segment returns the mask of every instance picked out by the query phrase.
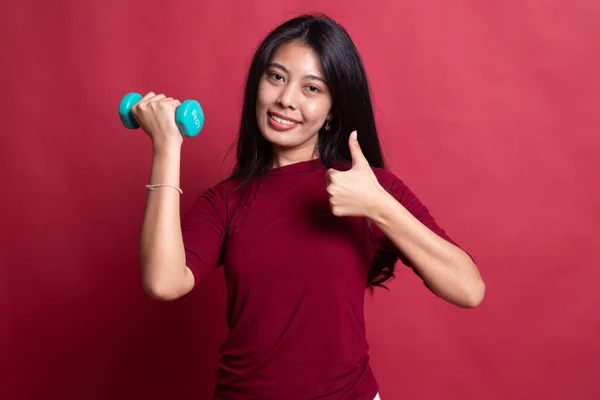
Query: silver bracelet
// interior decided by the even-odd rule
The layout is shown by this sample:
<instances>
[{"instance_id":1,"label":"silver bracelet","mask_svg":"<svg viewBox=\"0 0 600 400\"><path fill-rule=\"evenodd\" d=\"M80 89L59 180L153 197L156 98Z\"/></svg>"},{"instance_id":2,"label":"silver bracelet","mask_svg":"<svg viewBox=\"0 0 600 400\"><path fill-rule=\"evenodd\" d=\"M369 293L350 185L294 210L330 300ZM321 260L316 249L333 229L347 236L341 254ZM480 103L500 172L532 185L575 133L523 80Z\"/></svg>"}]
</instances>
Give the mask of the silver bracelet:
<instances>
[{"instance_id":1,"label":"silver bracelet","mask_svg":"<svg viewBox=\"0 0 600 400\"><path fill-rule=\"evenodd\" d=\"M159 187L166 186L174 188L180 192L180 194L183 194L183 190L173 185L167 184L148 184L150 185L145 185L146 188L150 190L154 191L156 187Z\"/></svg>"}]
</instances>

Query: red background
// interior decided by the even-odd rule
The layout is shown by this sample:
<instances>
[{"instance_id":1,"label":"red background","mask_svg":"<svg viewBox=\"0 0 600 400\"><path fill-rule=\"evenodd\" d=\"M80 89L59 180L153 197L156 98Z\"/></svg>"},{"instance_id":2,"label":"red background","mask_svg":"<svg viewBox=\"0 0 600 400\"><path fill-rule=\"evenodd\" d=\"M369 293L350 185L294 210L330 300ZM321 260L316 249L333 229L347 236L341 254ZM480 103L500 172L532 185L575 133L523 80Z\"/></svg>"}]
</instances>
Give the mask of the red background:
<instances>
[{"instance_id":1,"label":"red background","mask_svg":"<svg viewBox=\"0 0 600 400\"><path fill-rule=\"evenodd\" d=\"M323 11L347 27L363 56L372 87L383 146L392 171L402 178L429 208L441 225L476 258L488 288L481 307L464 311L435 298L407 268L390 284L391 292L379 291L366 305L373 368L381 386L382 399L600 399L600 267L600 206L600 94L600 3L596 1L344 1L181 1L9 1L2 4L0 27L2 47L1 77L1 151L0 325L2 399L210 399L219 346L226 336L224 279L221 268L187 298L170 304L153 301L143 293L136 256L151 161L151 145L143 132L123 129L117 116L118 101L126 92L161 92L180 99L197 99L207 113L201 136L184 142L182 165L182 213L204 189L229 173L233 155L224 157L237 132L245 73L254 48L273 26L304 11Z\"/></svg>"}]
</instances>

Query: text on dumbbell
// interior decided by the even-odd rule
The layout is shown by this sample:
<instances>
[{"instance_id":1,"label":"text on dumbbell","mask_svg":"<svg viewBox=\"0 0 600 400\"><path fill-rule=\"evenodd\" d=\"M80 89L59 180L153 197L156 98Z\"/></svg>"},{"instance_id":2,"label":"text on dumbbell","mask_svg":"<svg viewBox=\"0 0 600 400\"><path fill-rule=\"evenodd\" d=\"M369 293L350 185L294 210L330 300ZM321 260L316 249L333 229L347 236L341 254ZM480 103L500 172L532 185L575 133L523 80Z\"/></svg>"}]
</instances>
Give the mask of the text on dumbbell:
<instances>
[{"instance_id":1,"label":"text on dumbbell","mask_svg":"<svg viewBox=\"0 0 600 400\"><path fill-rule=\"evenodd\" d=\"M195 110L193 110L191 114L192 114L194 121L195 124L198 128L200 125L200 121L197 116L197 111Z\"/></svg>"}]
</instances>

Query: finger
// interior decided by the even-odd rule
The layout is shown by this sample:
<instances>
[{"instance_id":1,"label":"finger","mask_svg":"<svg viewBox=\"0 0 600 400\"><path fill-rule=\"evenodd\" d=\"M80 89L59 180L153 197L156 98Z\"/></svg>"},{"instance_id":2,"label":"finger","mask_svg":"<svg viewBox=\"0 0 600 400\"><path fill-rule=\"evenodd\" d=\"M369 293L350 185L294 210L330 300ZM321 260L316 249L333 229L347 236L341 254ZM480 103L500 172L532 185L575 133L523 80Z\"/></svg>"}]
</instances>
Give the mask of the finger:
<instances>
[{"instance_id":1,"label":"finger","mask_svg":"<svg viewBox=\"0 0 600 400\"><path fill-rule=\"evenodd\" d=\"M328 185L326 189L327 192L329 196L329 198L333 197L335 192L335 189L333 185Z\"/></svg>"},{"instance_id":2,"label":"finger","mask_svg":"<svg viewBox=\"0 0 600 400\"><path fill-rule=\"evenodd\" d=\"M356 166L361 167L369 164L361 149L359 143L357 139L357 131L353 131L350 135L349 140L349 146L352 158L353 167Z\"/></svg>"},{"instance_id":3,"label":"finger","mask_svg":"<svg viewBox=\"0 0 600 400\"><path fill-rule=\"evenodd\" d=\"M155 92L149 91L151 92L146 93L137 103L133 105L132 110L132 114L136 117L137 117L141 109L145 107L148 101L149 101L155 96Z\"/></svg>"},{"instance_id":4,"label":"finger","mask_svg":"<svg viewBox=\"0 0 600 400\"><path fill-rule=\"evenodd\" d=\"M147 100L147 102L158 102L162 100L166 99L166 95L162 94L159 94Z\"/></svg>"},{"instance_id":5,"label":"finger","mask_svg":"<svg viewBox=\"0 0 600 400\"><path fill-rule=\"evenodd\" d=\"M332 168L331 168L329 169L328 169L326 174L327 176L328 183L334 183L335 181L335 176L339 171L336 170Z\"/></svg>"},{"instance_id":6,"label":"finger","mask_svg":"<svg viewBox=\"0 0 600 400\"><path fill-rule=\"evenodd\" d=\"M181 103L177 100L171 97L167 97L161 100L160 101L164 103L167 103L175 107L175 108L179 106Z\"/></svg>"},{"instance_id":7,"label":"finger","mask_svg":"<svg viewBox=\"0 0 600 400\"><path fill-rule=\"evenodd\" d=\"M338 216L338 217L343 216L342 213L342 209L341 211L340 207L333 205L331 205L330 208L333 215Z\"/></svg>"},{"instance_id":8,"label":"finger","mask_svg":"<svg viewBox=\"0 0 600 400\"><path fill-rule=\"evenodd\" d=\"M132 111L135 115L141 107L146 105L148 101L150 101L156 94L152 91L147 93L133 106Z\"/></svg>"},{"instance_id":9,"label":"finger","mask_svg":"<svg viewBox=\"0 0 600 400\"><path fill-rule=\"evenodd\" d=\"M155 93L151 91L152 92L149 92L142 97L139 102L147 101L148 100L155 96Z\"/></svg>"}]
</instances>

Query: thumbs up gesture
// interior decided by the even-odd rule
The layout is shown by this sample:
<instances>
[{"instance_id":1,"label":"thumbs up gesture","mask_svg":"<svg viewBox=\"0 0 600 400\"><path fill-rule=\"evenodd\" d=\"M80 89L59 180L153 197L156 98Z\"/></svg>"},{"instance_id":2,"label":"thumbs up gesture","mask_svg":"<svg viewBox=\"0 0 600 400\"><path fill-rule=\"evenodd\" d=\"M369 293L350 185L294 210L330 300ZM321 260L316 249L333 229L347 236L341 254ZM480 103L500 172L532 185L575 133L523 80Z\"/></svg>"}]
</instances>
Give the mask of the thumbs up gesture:
<instances>
[{"instance_id":1,"label":"thumbs up gesture","mask_svg":"<svg viewBox=\"0 0 600 400\"><path fill-rule=\"evenodd\" d=\"M328 169L327 174L327 191L329 194L330 207L333 214L337 216L355 216L370 217L374 211L382 194L387 193L379 183L361 149L357 139L357 132L353 131L349 138L349 146L352 158L352 168L346 171L340 171L333 169Z\"/></svg>"}]
</instances>

